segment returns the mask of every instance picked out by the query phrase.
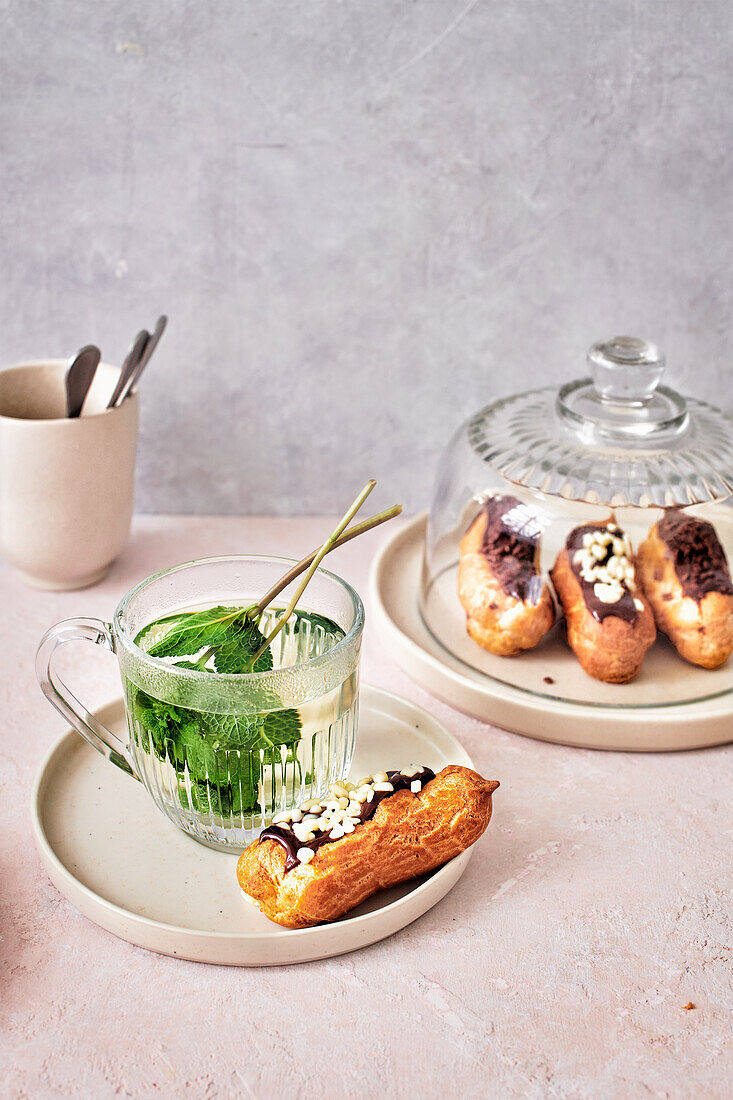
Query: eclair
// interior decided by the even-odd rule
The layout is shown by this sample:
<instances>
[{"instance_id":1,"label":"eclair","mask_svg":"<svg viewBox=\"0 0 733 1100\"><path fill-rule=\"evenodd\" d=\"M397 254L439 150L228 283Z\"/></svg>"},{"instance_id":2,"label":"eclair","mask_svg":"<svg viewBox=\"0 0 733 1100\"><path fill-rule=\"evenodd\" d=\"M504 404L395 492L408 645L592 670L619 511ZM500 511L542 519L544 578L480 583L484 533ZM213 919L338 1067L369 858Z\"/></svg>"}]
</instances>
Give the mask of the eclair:
<instances>
[{"instance_id":1,"label":"eclair","mask_svg":"<svg viewBox=\"0 0 733 1100\"><path fill-rule=\"evenodd\" d=\"M462 766L449 765L436 774L428 768L414 767L367 776L357 784L338 783L331 786L331 799L310 801L297 810L280 814L240 856L236 875L242 892L271 920L287 928L303 928L338 919L372 894L435 869L473 845L485 831L492 813L492 793L499 785Z\"/></svg>"},{"instance_id":2,"label":"eclair","mask_svg":"<svg viewBox=\"0 0 733 1100\"><path fill-rule=\"evenodd\" d=\"M510 656L535 647L554 624L555 612L551 593L539 570L540 529L536 518L529 507L510 496L495 496L486 500L461 541L458 577L458 595L466 614L466 631L481 647L497 655Z\"/></svg>"},{"instance_id":3,"label":"eclair","mask_svg":"<svg viewBox=\"0 0 733 1100\"><path fill-rule=\"evenodd\" d=\"M651 529L638 551L637 569L640 582L652 608L658 626L685 660L708 669L716 668L726 662L733 651L733 585L725 553L712 524L672 508Z\"/></svg>"},{"instance_id":4,"label":"eclair","mask_svg":"<svg viewBox=\"0 0 733 1100\"><path fill-rule=\"evenodd\" d=\"M651 608L637 584L630 540L621 529L612 523L580 525L570 532L551 572L551 577L565 615L568 642L584 671L594 678L611 683L625 683L637 676L641 669L644 656L656 638L656 628Z\"/></svg>"}]
</instances>

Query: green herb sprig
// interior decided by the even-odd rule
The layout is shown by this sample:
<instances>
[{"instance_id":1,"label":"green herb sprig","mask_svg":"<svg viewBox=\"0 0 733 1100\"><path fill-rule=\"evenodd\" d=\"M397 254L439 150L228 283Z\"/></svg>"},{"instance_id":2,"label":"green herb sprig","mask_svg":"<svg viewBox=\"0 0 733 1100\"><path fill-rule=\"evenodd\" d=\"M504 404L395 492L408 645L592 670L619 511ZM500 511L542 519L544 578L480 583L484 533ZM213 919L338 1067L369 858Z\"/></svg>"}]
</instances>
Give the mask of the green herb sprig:
<instances>
[{"instance_id":1,"label":"green herb sprig","mask_svg":"<svg viewBox=\"0 0 733 1100\"><path fill-rule=\"evenodd\" d=\"M376 481L370 478L323 544L289 569L257 603L246 608L217 607L193 614L188 613L173 623L164 636L148 650L150 656L162 658L199 654L201 648L206 647L194 661L177 661L175 667L200 671L211 670L210 663L213 657L213 672L238 672L267 671L272 668L271 644L289 620L306 588L326 554L354 538L400 514L402 507L397 505L363 521L347 531L348 526L376 485ZM303 579L267 637L260 630L262 615L275 598L302 573Z\"/></svg>"}]
</instances>

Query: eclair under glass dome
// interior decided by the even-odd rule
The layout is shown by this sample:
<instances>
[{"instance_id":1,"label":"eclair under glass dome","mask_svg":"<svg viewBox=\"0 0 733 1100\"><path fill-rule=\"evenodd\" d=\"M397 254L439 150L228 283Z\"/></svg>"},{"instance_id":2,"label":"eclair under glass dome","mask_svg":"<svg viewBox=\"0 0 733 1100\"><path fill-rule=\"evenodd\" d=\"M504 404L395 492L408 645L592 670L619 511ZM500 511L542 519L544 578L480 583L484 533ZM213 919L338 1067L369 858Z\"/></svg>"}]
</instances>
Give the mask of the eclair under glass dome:
<instances>
[{"instance_id":1,"label":"eclair under glass dome","mask_svg":"<svg viewBox=\"0 0 733 1100\"><path fill-rule=\"evenodd\" d=\"M634 553L656 522L673 508L713 524L730 566L733 562L733 418L716 407L679 394L662 384L666 360L657 346L632 337L616 337L593 345L586 356L590 377L513 396L483 408L462 425L451 440L439 464L429 516L419 599L422 618L435 640L462 663L494 680L535 695L586 705L618 707L671 706L715 698L733 691L733 657L717 669L701 668L684 661L661 632L646 655L640 674L628 684L605 683L584 673L567 643L562 614L536 647L515 656L499 656L481 647L466 632L466 614L458 596L459 547L462 537L490 498L514 497L539 531L539 569L549 585L549 574L572 529L585 524L613 522L629 535Z\"/></svg>"}]
</instances>

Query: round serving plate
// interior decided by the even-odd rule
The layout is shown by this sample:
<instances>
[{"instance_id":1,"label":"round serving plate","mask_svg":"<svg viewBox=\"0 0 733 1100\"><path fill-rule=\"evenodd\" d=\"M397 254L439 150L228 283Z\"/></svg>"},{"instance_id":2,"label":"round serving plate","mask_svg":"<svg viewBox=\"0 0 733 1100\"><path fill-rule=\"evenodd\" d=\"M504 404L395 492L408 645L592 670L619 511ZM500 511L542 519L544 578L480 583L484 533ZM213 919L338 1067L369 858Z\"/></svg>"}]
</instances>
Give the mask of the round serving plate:
<instances>
[{"instance_id":1,"label":"round serving plate","mask_svg":"<svg viewBox=\"0 0 733 1100\"><path fill-rule=\"evenodd\" d=\"M371 611L388 652L419 685L460 710L504 728L544 740L585 747L616 750L659 751L700 748L733 740L733 691L727 690L730 670L702 670L683 661L662 637L647 656L641 676L630 685L607 685L586 677L557 627L537 649L517 657L503 658L484 653L465 634L465 618L456 593L446 630L455 633L458 649L460 632L479 654L469 665L440 643L426 626L418 606L427 518L422 514L397 531L383 546L373 565L371 581L372 599ZM727 689L716 693L717 681ZM593 702L576 701L584 696ZM498 678L504 674L514 682Z\"/></svg>"},{"instance_id":2,"label":"round serving plate","mask_svg":"<svg viewBox=\"0 0 733 1100\"><path fill-rule=\"evenodd\" d=\"M45 869L56 887L82 913L103 928L132 943L163 954L214 964L252 966L280 965L332 957L380 941L412 922L440 901L461 877L470 857L470 849L431 874L375 895L338 922L309 929L286 930L266 919L240 892L235 873L237 855L210 850L181 832L158 811L145 789L94 751L74 730L68 730L49 752L42 765L33 790L31 810L35 840ZM450 762L472 767L471 759L453 736L426 711L403 699L373 687L361 687L360 718L352 775L419 762L437 771ZM99 710L97 718L116 733L125 733L125 714L121 699Z\"/></svg>"}]
</instances>

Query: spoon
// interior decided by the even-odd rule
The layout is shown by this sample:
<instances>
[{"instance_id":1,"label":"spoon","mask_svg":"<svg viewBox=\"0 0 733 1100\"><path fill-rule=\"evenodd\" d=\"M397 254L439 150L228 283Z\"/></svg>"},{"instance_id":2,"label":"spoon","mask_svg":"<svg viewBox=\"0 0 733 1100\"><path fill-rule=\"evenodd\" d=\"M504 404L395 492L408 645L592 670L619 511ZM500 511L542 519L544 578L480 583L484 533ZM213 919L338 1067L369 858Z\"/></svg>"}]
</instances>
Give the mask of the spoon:
<instances>
[{"instance_id":1,"label":"spoon","mask_svg":"<svg viewBox=\"0 0 733 1100\"><path fill-rule=\"evenodd\" d=\"M66 398L66 416L70 418L78 418L80 414L100 360L100 350L96 346L88 345L80 349L75 356L71 358L65 376Z\"/></svg>"},{"instance_id":2,"label":"spoon","mask_svg":"<svg viewBox=\"0 0 733 1100\"><path fill-rule=\"evenodd\" d=\"M145 350L147 343L150 338L148 330L141 330L137 335L122 365L118 379L107 405L108 409L114 407L119 401L120 395L129 382L131 376Z\"/></svg>"},{"instance_id":3,"label":"spoon","mask_svg":"<svg viewBox=\"0 0 733 1100\"><path fill-rule=\"evenodd\" d=\"M166 315L160 315L152 334L147 341L141 355L132 369L126 384L122 387L116 403L119 405L136 386L141 376L158 344L167 324L167 319Z\"/></svg>"}]
</instances>

